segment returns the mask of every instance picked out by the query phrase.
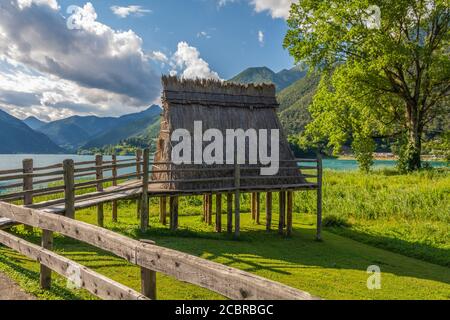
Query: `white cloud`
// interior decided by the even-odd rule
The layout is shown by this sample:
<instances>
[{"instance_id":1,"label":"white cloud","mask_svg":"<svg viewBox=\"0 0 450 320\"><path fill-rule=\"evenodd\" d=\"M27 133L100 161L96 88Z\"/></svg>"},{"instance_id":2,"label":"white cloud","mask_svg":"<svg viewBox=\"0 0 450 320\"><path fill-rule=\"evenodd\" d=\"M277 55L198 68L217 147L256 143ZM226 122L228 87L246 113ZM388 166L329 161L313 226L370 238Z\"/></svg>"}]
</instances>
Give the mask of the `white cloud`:
<instances>
[{"instance_id":1,"label":"white cloud","mask_svg":"<svg viewBox=\"0 0 450 320\"><path fill-rule=\"evenodd\" d=\"M262 47L264 45L264 41L265 37L263 31L259 30L258 33L258 41Z\"/></svg>"},{"instance_id":2,"label":"white cloud","mask_svg":"<svg viewBox=\"0 0 450 320\"><path fill-rule=\"evenodd\" d=\"M14 114L32 112L37 113L42 111L52 117L58 117L73 112L103 114L113 114L136 111L130 109L146 107L160 97L160 78L150 64L150 57L143 52L142 39L131 30L125 31L117 31L108 26L97 21L97 14L91 2L77 9L72 17L65 20L55 0L10 0L2 3L0 14L0 106ZM164 60L164 55L156 51L149 55L160 61ZM21 103L14 104L13 96L23 102L29 101L28 109ZM78 27L73 30L67 29L67 23L69 19ZM35 102L33 96L37 97Z\"/></svg>"},{"instance_id":3,"label":"white cloud","mask_svg":"<svg viewBox=\"0 0 450 320\"><path fill-rule=\"evenodd\" d=\"M212 36L205 31L201 31L197 33L197 38L203 38L210 39L211 37Z\"/></svg>"},{"instance_id":4,"label":"white cloud","mask_svg":"<svg viewBox=\"0 0 450 320\"><path fill-rule=\"evenodd\" d=\"M227 4L236 2L238 0L218 0L217 2L217 6L220 7L218 8L226 6Z\"/></svg>"},{"instance_id":5,"label":"white cloud","mask_svg":"<svg viewBox=\"0 0 450 320\"><path fill-rule=\"evenodd\" d=\"M292 3L297 3L299 0L250 0L251 5L253 5L255 11L258 13L265 11L269 11L273 19L274 18L279 18L288 19L289 15L290 8Z\"/></svg>"},{"instance_id":6,"label":"white cloud","mask_svg":"<svg viewBox=\"0 0 450 320\"><path fill-rule=\"evenodd\" d=\"M142 8L141 6L135 5L131 5L126 7L118 6L114 6L110 7L110 8L114 14L121 18L125 18L130 15L142 16L143 15L147 13L151 13L153 11L146 9Z\"/></svg>"},{"instance_id":7,"label":"white cloud","mask_svg":"<svg viewBox=\"0 0 450 320\"><path fill-rule=\"evenodd\" d=\"M149 58L153 60L165 63L168 62L168 58L163 52L159 51L153 51L150 55L149 53Z\"/></svg>"},{"instance_id":8,"label":"white cloud","mask_svg":"<svg viewBox=\"0 0 450 320\"><path fill-rule=\"evenodd\" d=\"M186 42L178 42L177 50L174 54L171 59L171 64L172 68L171 74L176 74L176 69L182 70L181 77L191 79L201 78L214 79L220 80L218 73L211 70L208 63L200 57L200 53L197 48L191 46Z\"/></svg>"}]
</instances>

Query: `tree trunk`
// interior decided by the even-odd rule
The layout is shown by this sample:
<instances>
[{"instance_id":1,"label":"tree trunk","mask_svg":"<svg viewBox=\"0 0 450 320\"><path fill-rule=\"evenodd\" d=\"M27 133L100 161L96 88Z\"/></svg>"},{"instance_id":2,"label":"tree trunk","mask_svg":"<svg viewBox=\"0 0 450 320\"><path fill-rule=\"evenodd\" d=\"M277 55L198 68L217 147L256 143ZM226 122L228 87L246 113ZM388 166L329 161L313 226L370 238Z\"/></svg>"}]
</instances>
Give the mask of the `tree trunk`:
<instances>
[{"instance_id":1,"label":"tree trunk","mask_svg":"<svg viewBox=\"0 0 450 320\"><path fill-rule=\"evenodd\" d=\"M417 105L413 105L415 106L410 106L410 113L408 117L409 122L408 129L408 139L406 149L404 155L405 156L406 168L409 171L415 171L421 168L421 162L422 140L422 124L420 120L419 111Z\"/></svg>"}]
</instances>

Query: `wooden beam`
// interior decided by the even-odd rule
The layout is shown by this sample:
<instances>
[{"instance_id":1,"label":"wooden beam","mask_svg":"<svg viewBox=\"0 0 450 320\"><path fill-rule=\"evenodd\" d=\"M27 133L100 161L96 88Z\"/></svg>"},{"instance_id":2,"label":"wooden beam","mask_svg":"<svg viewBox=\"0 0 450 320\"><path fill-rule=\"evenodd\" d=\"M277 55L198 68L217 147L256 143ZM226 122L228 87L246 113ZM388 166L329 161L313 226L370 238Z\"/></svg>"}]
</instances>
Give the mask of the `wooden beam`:
<instances>
[{"instance_id":1,"label":"wooden beam","mask_svg":"<svg viewBox=\"0 0 450 320\"><path fill-rule=\"evenodd\" d=\"M227 193L227 233L231 234L233 231L233 194L231 193Z\"/></svg>"},{"instance_id":2,"label":"wooden beam","mask_svg":"<svg viewBox=\"0 0 450 320\"><path fill-rule=\"evenodd\" d=\"M23 167L23 191L25 192L23 197L24 205L31 205L33 202L33 196L32 192L33 188L33 159L25 159L22 161ZM25 230L29 232L33 232L33 228L29 226L25 225Z\"/></svg>"},{"instance_id":3,"label":"wooden beam","mask_svg":"<svg viewBox=\"0 0 450 320\"><path fill-rule=\"evenodd\" d=\"M103 156L101 155L96 155L95 159L96 165L96 180L102 180L103 178L103 171L102 167L103 163ZM97 204L97 222L100 227L104 227L104 207L103 203L99 203L101 204ZM102 192L103 190L103 183L99 182L98 184L97 182L96 188L97 192Z\"/></svg>"},{"instance_id":4,"label":"wooden beam","mask_svg":"<svg viewBox=\"0 0 450 320\"><path fill-rule=\"evenodd\" d=\"M284 221L286 209L286 192L284 191L280 191L279 194L279 219L278 232L280 235L284 234L284 229L285 221Z\"/></svg>"},{"instance_id":5,"label":"wooden beam","mask_svg":"<svg viewBox=\"0 0 450 320\"><path fill-rule=\"evenodd\" d=\"M141 209L140 217L141 227L141 232L145 232L149 225L149 205L148 200L149 200L148 196L149 168L149 150L150 149L146 148L143 153L143 164L142 168L143 172L142 184L141 205L140 209Z\"/></svg>"},{"instance_id":6,"label":"wooden beam","mask_svg":"<svg viewBox=\"0 0 450 320\"><path fill-rule=\"evenodd\" d=\"M287 218L286 225L287 225L286 230L287 237L292 235L293 214L293 193L292 191L288 191L287 194L287 215L286 213Z\"/></svg>"},{"instance_id":7,"label":"wooden beam","mask_svg":"<svg viewBox=\"0 0 450 320\"><path fill-rule=\"evenodd\" d=\"M112 178L113 178L112 182L112 186L117 186L117 158L116 154L113 154L112 157ZM113 222L117 222L118 221L117 210L118 209L117 206L118 205L117 200L113 200L112 203L112 220Z\"/></svg>"},{"instance_id":8,"label":"wooden beam","mask_svg":"<svg viewBox=\"0 0 450 320\"><path fill-rule=\"evenodd\" d=\"M236 155L235 157L235 174L234 178L235 192L235 196L234 194L235 200L235 224L234 239L238 239L240 235L240 190L239 192L240 184L240 168L238 163L237 162Z\"/></svg>"},{"instance_id":9,"label":"wooden beam","mask_svg":"<svg viewBox=\"0 0 450 320\"><path fill-rule=\"evenodd\" d=\"M266 230L269 231L271 230L272 218L272 192L267 192L266 195Z\"/></svg>"},{"instance_id":10,"label":"wooden beam","mask_svg":"<svg viewBox=\"0 0 450 320\"><path fill-rule=\"evenodd\" d=\"M66 258L59 255L51 251L40 247L3 231L0 231L0 243L19 252L29 258L39 261L48 268L73 281L74 279L76 285L81 287L100 298L110 300L140 300L147 299L143 295L131 289Z\"/></svg>"},{"instance_id":11,"label":"wooden beam","mask_svg":"<svg viewBox=\"0 0 450 320\"><path fill-rule=\"evenodd\" d=\"M142 267L174 277L179 280L188 282L216 292L232 299L283 299L287 300L300 299L310 300L317 298L306 292L233 268L174 250L158 246L145 244L108 230L87 223L37 210L0 202L0 211L2 216L20 223L28 224L38 228L50 230L86 243L112 253Z\"/></svg>"},{"instance_id":12,"label":"wooden beam","mask_svg":"<svg viewBox=\"0 0 450 320\"><path fill-rule=\"evenodd\" d=\"M64 212L66 217L74 219L75 217L75 204L74 171L74 163L72 159L68 159L63 161L64 175L64 188L65 186L64 193L65 193L64 197Z\"/></svg>"},{"instance_id":13,"label":"wooden beam","mask_svg":"<svg viewBox=\"0 0 450 320\"><path fill-rule=\"evenodd\" d=\"M321 236L322 230L322 198L323 176L323 169L322 158L320 154L318 156L318 163L317 167L318 175L317 182L318 186L317 191L317 223L316 240L321 241L322 239L322 234Z\"/></svg>"},{"instance_id":14,"label":"wooden beam","mask_svg":"<svg viewBox=\"0 0 450 320\"><path fill-rule=\"evenodd\" d=\"M257 192L256 195L256 200L255 215L255 219L257 224L259 225L260 223L260 217L261 205L260 192Z\"/></svg>"},{"instance_id":15,"label":"wooden beam","mask_svg":"<svg viewBox=\"0 0 450 320\"><path fill-rule=\"evenodd\" d=\"M156 272L152 270L143 267L140 268L141 272L141 293L146 297L152 300L156 300L157 295L156 294Z\"/></svg>"},{"instance_id":16,"label":"wooden beam","mask_svg":"<svg viewBox=\"0 0 450 320\"><path fill-rule=\"evenodd\" d=\"M216 193L216 223L215 228L216 226L216 232L221 233L222 231L222 196L219 192L217 195Z\"/></svg>"},{"instance_id":17,"label":"wooden beam","mask_svg":"<svg viewBox=\"0 0 450 320\"><path fill-rule=\"evenodd\" d=\"M45 265L41 263L40 266L40 287L43 289L49 289L51 286L51 269L49 268ZM42 230L41 244L42 248L49 250L49 251L53 249L53 232L48 230Z\"/></svg>"}]
</instances>

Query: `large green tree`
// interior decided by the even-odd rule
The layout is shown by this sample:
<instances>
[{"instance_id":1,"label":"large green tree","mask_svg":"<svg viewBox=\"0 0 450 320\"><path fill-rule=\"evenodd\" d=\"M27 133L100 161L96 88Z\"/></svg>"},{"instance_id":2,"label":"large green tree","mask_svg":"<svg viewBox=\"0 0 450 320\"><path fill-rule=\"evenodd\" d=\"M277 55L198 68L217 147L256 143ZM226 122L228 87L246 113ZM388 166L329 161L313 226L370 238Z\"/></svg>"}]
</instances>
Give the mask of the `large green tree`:
<instances>
[{"instance_id":1,"label":"large green tree","mask_svg":"<svg viewBox=\"0 0 450 320\"><path fill-rule=\"evenodd\" d=\"M297 62L306 62L313 69L320 69L323 73L322 81L311 110L313 120L307 131L325 135L334 147L341 146L348 138L352 139L354 149L362 155L369 153L373 148L372 137L395 136L402 144L402 156L408 170L415 170L421 167L422 140L428 124L437 117L449 115L450 73L449 43L450 37L450 23L449 0L300 0L299 4L293 4L288 21L289 29L285 38L284 45Z\"/></svg>"}]
</instances>

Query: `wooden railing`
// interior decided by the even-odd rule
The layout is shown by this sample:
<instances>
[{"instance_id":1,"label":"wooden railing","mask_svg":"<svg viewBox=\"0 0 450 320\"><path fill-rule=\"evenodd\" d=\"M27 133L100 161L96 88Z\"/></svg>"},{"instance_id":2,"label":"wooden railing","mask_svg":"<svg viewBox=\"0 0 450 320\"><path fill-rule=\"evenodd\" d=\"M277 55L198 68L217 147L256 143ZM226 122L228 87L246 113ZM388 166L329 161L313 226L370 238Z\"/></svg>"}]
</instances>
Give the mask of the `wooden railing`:
<instances>
[{"instance_id":1,"label":"wooden railing","mask_svg":"<svg viewBox=\"0 0 450 320\"><path fill-rule=\"evenodd\" d=\"M175 278L210 290L232 299L317 299L308 293L287 286L249 273L191 255L145 242L134 240L105 229L66 217L52 214L37 210L0 202L0 215L19 223L42 229L47 234L43 238L42 247L37 246L4 231L0 231L0 243L5 245L41 263L41 286L47 289L50 285L51 279L50 269L68 278L98 297L106 299L135 299L156 298L156 271ZM81 241L114 254L141 268L141 294L80 265L51 251L52 236L53 232Z\"/></svg>"}]
</instances>

